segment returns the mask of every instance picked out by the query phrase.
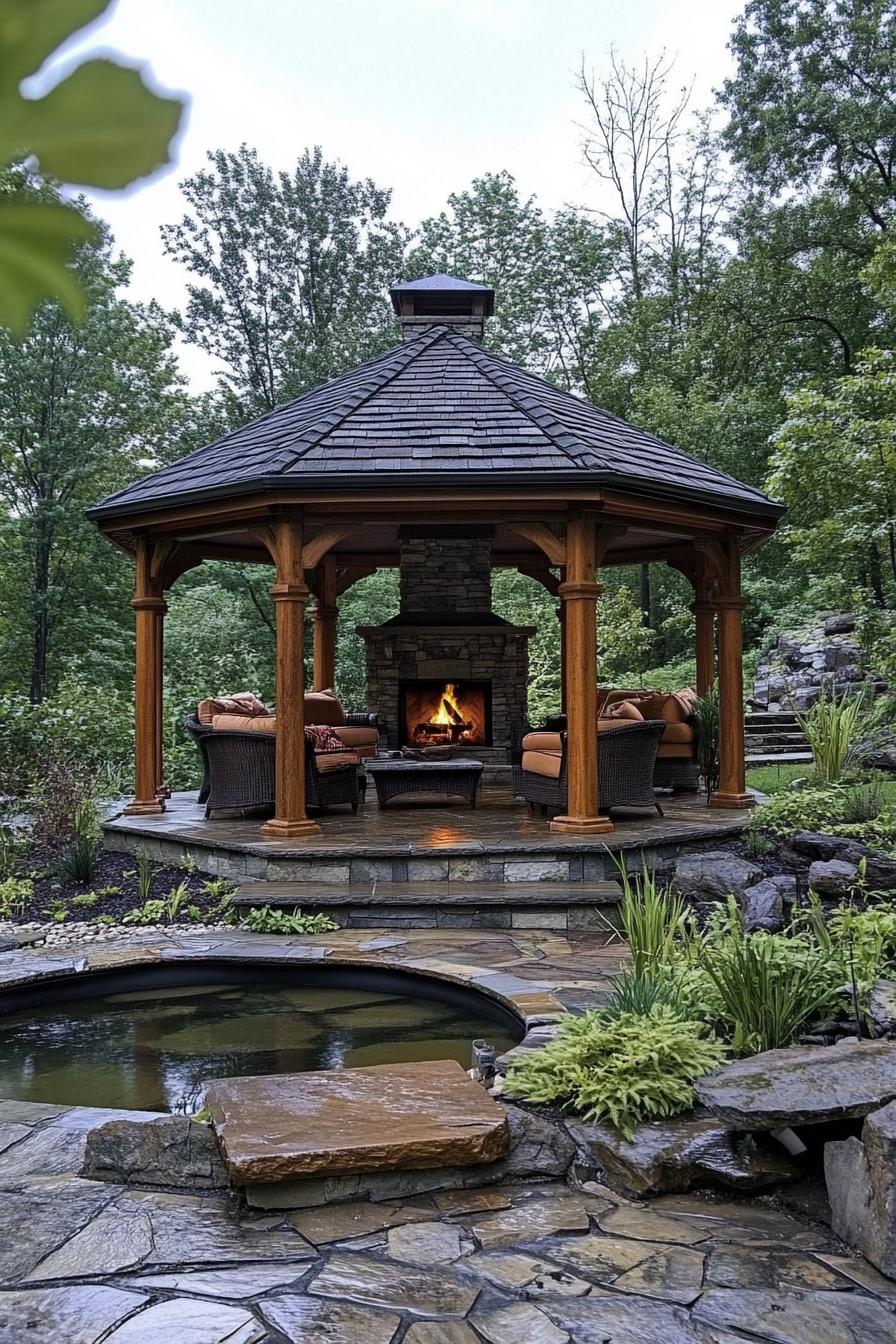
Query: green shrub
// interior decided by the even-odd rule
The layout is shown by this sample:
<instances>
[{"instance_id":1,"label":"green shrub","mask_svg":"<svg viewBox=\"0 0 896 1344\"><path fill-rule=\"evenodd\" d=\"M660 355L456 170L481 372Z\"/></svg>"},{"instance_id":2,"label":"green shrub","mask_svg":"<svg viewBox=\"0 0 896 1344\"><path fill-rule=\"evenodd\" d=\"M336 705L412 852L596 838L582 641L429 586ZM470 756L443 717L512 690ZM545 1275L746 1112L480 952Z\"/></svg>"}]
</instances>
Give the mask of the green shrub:
<instances>
[{"instance_id":1,"label":"green shrub","mask_svg":"<svg viewBox=\"0 0 896 1344\"><path fill-rule=\"evenodd\" d=\"M335 931L340 926L324 914L304 915L296 907L291 914L268 905L252 909L241 922L241 926L253 932L287 935L301 935L320 934Z\"/></svg>"},{"instance_id":2,"label":"green shrub","mask_svg":"<svg viewBox=\"0 0 896 1344\"><path fill-rule=\"evenodd\" d=\"M697 728L697 739L696 750L698 767L704 783L707 804L718 785L719 775L720 726L719 696L718 687L714 686L708 693L695 699L693 713Z\"/></svg>"},{"instance_id":3,"label":"green shrub","mask_svg":"<svg viewBox=\"0 0 896 1344\"><path fill-rule=\"evenodd\" d=\"M25 855L27 846L25 839L10 828L0 826L0 882L15 875Z\"/></svg>"},{"instance_id":4,"label":"green shrub","mask_svg":"<svg viewBox=\"0 0 896 1344\"><path fill-rule=\"evenodd\" d=\"M821 951L789 939L761 933L707 944L702 953L701 968L716 990L719 1020L736 1054L751 1054L791 1044L807 1024L827 1014L840 1000L840 983L832 981L832 965Z\"/></svg>"},{"instance_id":5,"label":"green shrub","mask_svg":"<svg viewBox=\"0 0 896 1344\"><path fill-rule=\"evenodd\" d=\"M55 695L39 704L33 704L26 695L0 695L0 774L6 790L18 796L32 795L40 786L45 756L60 756L74 762L100 794L105 793L108 775L124 774L129 785L133 759L133 704L129 695L110 687L97 687L76 676L64 680Z\"/></svg>"},{"instance_id":6,"label":"green shrub","mask_svg":"<svg viewBox=\"0 0 896 1344\"><path fill-rule=\"evenodd\" d=\"M33 895L34 885L32 879L8 877L0 881L0 919L7 920L21 915Z\"/></svg>"},{"instance_id":7,"label":"green shrub","mask_svg":"<svg viewBox=\"0 0 896 1344\"><path fill-rule=\"evenodd\" d=\"M634 879L626 868L623 860L616 860L623 894L619 909L620 922L630 950L632 967L638 976L648 976L671 958L676 940L684 936L686 929L687 906L681 898L672 894L668 888L658 886L654 874L643 861L640 875Z\"/></svg>"},{"instance_id":8,"label":"green shrub","mask_svg":"<svg viewBox=\"0 0 896 1344\"><path fill-rule=\"evenodd\" d=\"M76 896L71 899L71 904L74 908L81 909L89 909L98 904L100 897L97 892L88 892Z\"/></svg>"},{"instance_id":9,"label":"green shrub","mask_svg":"<svg viewBox=\"0 0 896 1344\"><path fill-rule=\"evenodd\" d=\"M845 690L839 698L835 691L823 689L819 701L804 714L798 715L798 722L813 752L814 764L813 777L820 783L828 784L840 782L849 759L851 750L858 742L870 724L864 695Z\"/></svg>"},{"instance_id":10,"label":"green shrub","mask_svg":"<svg viewBox=\"0 0 896 1344\"><path fill-rule=\"evenodd\" d=\"M628 1138L638 1123L686 1111L694 1102L693 1081L720 1065L725 1049L699 1022L683 1020L667 1005L657 1003L646 1013L614 1016L598 1009L562 1021L557 1037L541 1050L530 1052L511 1065L506 1082L507 1094L536 1102L564 1104L594 1121L610 1123Z\"/></svg>"},{"instance_id":11,"label":"green shrub","mask_svg":"<svg viewBox=\"0 0 896 1344\"><path fill-rule=\"evenodd\" d=\"M665 1006L682 1018L691 1016L681 980L673 977L659 979L652 976L640 974L631 967L627 967L611 980L611 991L603 1010L610 1018L629 1015L646 1016L656 1005Z\"/></svg>"},{"instance_id":12,"label":"green shrub","mask_svg":"<svg viewBox=\"0 0 896 1344\"><path fill-rule=\"evenodd\" d=\"M864 823L878 818L884 810L886 797L882 781L872 780L865 783L855 785L845 791L842 812L842 822L847 824Z\"/></svg>"},{"instance_id":13,"label":"green shrub","mask_svg":"<svg viewBox=\"0 0 896 1344\"><path fill-rule=\"evenodd\" d=\"M89 882L102 849L96 808L90 800L84 799L76 806L72 820L72 837L70 843L63 856L61 863L62 872L73 881L84 883Z\"/></svg>"},{"instance_id":14,"label":"green shrub","mask_svg":"<svg viewBox=\"0 0 896 1344\"><path fill-rule=\"evenodd\" d=\"M165 900L159 899L148 899L142 906L133 908L123 916L122 922L126 924L145 925L154 925L163 924L166 910Z\"/></svg>"},{"instance_id":15,"label":"green shrub","mask_svg":"<svg viewBox=\"0 0 896 1344\"><path fill-rule=\"evenodd\" d=\"M144 906L150 898L154 877L154 867L145 849L141 848L137 850L135 858L135 870L138 900Z\"/></svg>"},{"instance_id":16,"label":"green shrub","mask_svg":"<svg viewBox=\"0 0 896 1344\"><path fill-rule=\"evenodd\" d=\"M844 791L836 788L808 788L778 793L757 808L753 820L755 827L779 837L801 830L828 831L842 819L844 803Z\"/></svg>"}]
</instances>

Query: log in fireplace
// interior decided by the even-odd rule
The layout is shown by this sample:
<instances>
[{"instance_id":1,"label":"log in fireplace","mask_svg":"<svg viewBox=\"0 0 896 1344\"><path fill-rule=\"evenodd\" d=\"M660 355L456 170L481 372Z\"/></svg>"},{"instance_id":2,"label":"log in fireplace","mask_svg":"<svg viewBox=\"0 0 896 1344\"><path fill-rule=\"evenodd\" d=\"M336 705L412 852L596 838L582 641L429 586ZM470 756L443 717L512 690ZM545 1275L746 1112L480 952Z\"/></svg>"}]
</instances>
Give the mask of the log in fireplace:
<instances>
[{"instance_id":1,"label":"log in fireplace","mask_svg":"<svg viewBox=\"0 0 896 1344\"><path fill-rule=\"evenodd\" d=\"M401 682L399 686L399 728L401 745L427 746L463 744L469 746L492 747L491 683L486 681L427 679Z\"/></svg>"}]
</instances>

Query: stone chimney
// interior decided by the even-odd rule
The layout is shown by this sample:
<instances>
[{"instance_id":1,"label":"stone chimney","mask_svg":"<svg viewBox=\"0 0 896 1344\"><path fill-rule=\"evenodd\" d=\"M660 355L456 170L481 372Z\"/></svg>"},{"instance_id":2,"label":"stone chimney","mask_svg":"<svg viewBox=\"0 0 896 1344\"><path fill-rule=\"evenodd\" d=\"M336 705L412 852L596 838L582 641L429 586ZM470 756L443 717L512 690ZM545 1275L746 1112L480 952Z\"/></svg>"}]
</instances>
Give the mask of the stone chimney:
<instances>
[{"instance_id":1,"label":"stone chimney","mask_svg":"<svg viewBox=\"0 0 896 1344\"><path fill-rule=\"evenodd\" d=\"M482 341L485 319L492 314L494 307L494 291L488 287L443 274L437 274L419 280L400 283L390 289L393 306L401 321L403 339L407 341L416 338L423 330L434 325L447 326L476 341Z\"/></svg>"}]
</instances>

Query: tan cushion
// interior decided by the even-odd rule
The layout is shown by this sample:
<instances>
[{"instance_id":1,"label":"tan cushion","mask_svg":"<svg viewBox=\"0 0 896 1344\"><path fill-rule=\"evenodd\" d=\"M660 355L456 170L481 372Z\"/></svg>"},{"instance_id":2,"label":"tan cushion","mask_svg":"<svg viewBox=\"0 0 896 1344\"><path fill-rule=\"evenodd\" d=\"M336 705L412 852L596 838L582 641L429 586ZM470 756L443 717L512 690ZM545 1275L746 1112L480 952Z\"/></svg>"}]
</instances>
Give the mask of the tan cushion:
<instances>
[{"instance_id":1,"label":"tan cushion","mask_svg":"<svg viewBox=\"0 0 896 1344\"><path fill-rule=\"evenodd\" d=\"M227 714L248 717L267 716L270 712L261 700L251 692L243 692L231 695L208 698L200 702L197 708L197 717L200 723L207 725L212 724L215 715Z\"/></svg>"},{"instance_id":2,"label":"tan cushion","mask_svg":"<svg viewBox=\"0 0 896 1344\"><path fill-rule=\"evenodd\" d=\"M305 693L305 722L309 724L333 726L339 726L345 724L345 715L341 703L332 690L328 689Z\"/></svg>"},{"instance_id":3,"label":"tan cushion","mask_svg":"<svg viewBox=\"0 0 896 1344\"><path fill-rule=\"evenodd\" d=\"M229 713L217 713L211 720L212 727L219 730L272 733L276 732L276 717L271 715L248 717L239 714Z\"/></svg>"},{"instance_id":4,"label":"tan cushion","mask_svg":"<svg viewBox=\"0 0 896 1344\"><path fill-rule=\"evenodd\" d=\"M693 743L695 739L694 730L690 724L684 722L676 723L668 722L661 740L664 745Z\"/></svg>"},{"instance_id":5,"label":"tan cushion","mask_svg":"<svg viewBox=\"0 0 896 1344\"><path fill-rule=\"evenodd\" d=\"M523 737L521 745L524 752L528 750L552 752L558 754L562 753L562 740L559 732L530 732Z\"/></svg>"},{"instance_id":6,"label":"tan cushion","mask_svg":"<svg viewBox=\"0 0 896 1344\"><path fill-rule=\"evenodd\" d=\"M378 745L379 737L378 731L371 727L345 726L336 726L333 731L336 737L346 746L356 751L373 749L375 751Z\"/></svg>"},{"instance_id":7,"label":"tan cushion","mask_svg":"<svg viewBox=\"0 0 896 1344\"><path fill-rule=\"evenodd\" d=\"M610 731L628 726L633 721L623 718L611 718L599 718L597 726L598 735Z\"/></svg>"},{"instance_id":8,"label":"tan cushion","mask_svg":"<svg viewBox=\"0 0 896 1344\"><path fill-rule=\"evenodd\" d=\"M358 762L356 753L352 751L334 751L330 752L315 752L315 763L319 772L325 774L349 766L357 766Z\"/></svg>"},{"instance_id":9,"label":"tan cushion","mask_svg":"<svg viewBox=\"0 0 896 1344\"><path fill-rule=\"evenodd\" d=\"M607 718L634 721L643 721L644 717L637 705L629 700L621 700L609 703L604 710L604 716Z\"/></svg>"},{"instance_id":10,"label":"tan cushion","mask_svg":"<svg viewBox=\"0 0 896 1344\"><path fill-rule=\"evenodd\" d=\"M657 754L657 759L688 759L693 757L694 753L694 744L674 743L667 744L664 737L658 749Z\"/></svg>"},{"instance_id":11,"label":"tan cushion","mask_svg":"<svg viewBox=\"0 0 896 1344\"><path fill-rule=\"evenodd\" d=\"M527 772L555 779L559 778L562 768L562 753L534 750L524 750L522 756L522 769Z\"/></svg>"}]
</instances>

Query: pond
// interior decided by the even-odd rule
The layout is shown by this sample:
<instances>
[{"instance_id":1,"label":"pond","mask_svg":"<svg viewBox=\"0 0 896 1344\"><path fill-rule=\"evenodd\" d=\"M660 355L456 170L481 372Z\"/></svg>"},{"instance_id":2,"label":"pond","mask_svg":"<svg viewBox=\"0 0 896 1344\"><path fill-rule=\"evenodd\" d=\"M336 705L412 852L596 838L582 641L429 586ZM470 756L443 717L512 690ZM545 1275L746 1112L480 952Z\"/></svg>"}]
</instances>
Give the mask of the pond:
<instances>
[{"instance_id":1,"label":"pond","mask_svg":"<svg viewBox=\"0 0 896 1344\"><path fill-rule=\"evenodd\" d=\"M418 997L417 993L383 992L371 978L371 988L300 982L268 972L254 983L242 983L230 968L209 983L143 987L130 991L59 1000L0 1015L0 1097L25 1101L190 1113L202 1107L202 1082L216 1077L306 1071L451 1057L469 1068L472 1040L483 1036L500 1052L510 1048L519 1037L485 999L458 996Z\"/></svg>"}]
</instances>

